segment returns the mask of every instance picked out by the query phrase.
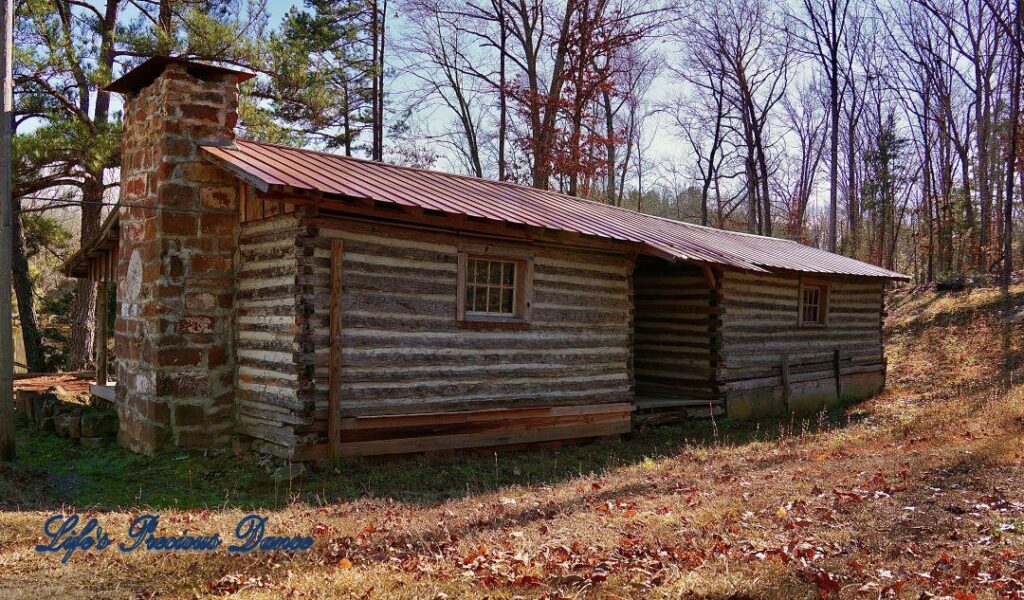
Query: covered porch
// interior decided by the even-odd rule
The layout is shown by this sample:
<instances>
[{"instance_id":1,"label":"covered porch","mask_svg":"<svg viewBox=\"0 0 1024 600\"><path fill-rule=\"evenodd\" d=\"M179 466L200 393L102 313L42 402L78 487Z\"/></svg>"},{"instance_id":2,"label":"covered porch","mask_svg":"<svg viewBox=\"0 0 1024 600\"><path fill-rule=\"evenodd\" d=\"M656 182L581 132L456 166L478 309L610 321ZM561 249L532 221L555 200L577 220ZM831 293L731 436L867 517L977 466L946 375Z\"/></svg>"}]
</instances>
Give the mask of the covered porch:
<instances>
[{"instance_id":1,"label":"covered porch","mask_svg":"<svg viewBox=\"0 0 1024 600\"><path fill-rule=\"evenodd\" d=\"M724 414L725 408L715 376L720 360L719 330L721 313L715 272L711 269L687 264L670 263L662 259L640 257L633 274L634 314L634 335L633 346L635 422L652 424L690 418L708 418Z\"/></svg>"},{"instance_id":2,"label":"covered porch","mask_svg":"<svg viewBox=\"0 0 1024 600\"><path fill-rule=\"evenodd\" d=\"M89 390L94 398L114 403L116 399L115 382L109 376L109 366L113 357L108 347L110 339L111 295L116 288L118 257L119 223L118 211L116 208L109 213L98 232L67 260L64 267L65 274L71 277L90 280L96 287L96 303L94 316L95 346L94 353L96 366L95 373L95 380L89 383Z\"/></svg>"}]
</instances>

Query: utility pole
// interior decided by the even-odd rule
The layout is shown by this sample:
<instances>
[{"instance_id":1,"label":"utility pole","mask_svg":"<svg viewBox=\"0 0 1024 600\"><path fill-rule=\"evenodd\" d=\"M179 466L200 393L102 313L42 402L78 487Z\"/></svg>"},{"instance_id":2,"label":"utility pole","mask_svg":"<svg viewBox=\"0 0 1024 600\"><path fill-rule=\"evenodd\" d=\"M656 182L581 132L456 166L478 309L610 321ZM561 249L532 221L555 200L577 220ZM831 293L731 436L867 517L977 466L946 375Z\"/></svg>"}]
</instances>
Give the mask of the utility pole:
<instances>
[{"instance_id":1,"label":"utility pole","mask_svg":"<svg viewBox=\"0 0 1024 600\"><path fill-rule=\"evenodd\" d=\"M3 34L0 40L0 460L9 461L15 459L15 440L13 406L13 370L12 307L11 293L12 287L12 228L13 224L12 189L12 139L13 117L12 63L13 41L13 0L0 0L0 24L3 28Z\"/></svg>"}]
</instances>

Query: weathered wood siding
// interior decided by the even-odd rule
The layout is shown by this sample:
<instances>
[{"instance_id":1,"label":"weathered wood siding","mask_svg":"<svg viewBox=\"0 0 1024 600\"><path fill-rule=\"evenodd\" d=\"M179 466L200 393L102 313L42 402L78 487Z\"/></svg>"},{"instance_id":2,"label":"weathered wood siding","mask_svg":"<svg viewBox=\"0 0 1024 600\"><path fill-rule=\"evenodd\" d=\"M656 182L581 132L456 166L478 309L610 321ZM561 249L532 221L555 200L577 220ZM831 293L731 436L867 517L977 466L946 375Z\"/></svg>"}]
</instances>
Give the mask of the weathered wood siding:
<instances>
[{"instance_id":1,"label":"weathered wood siding","mask_svg":"<svg viewBox=\"0 0 1024 600\"><path fill-rule=\"evenodd\" d=\"M634 365L637 396L669 396L696 399L709 399L715 397L714 362L715 350L712 346L711 332L713 321L719 317L711 312L711 295L709 286L702 270L694 266L677 265L661 260L640 260L637 265L634 282L635 312Z\"/></svg>"},{"instance_id":2,"label":"weathered wood siding","mask_svg":"<svg viewBox=\"0 0 1024 600\"><path fill-rule=\"evenodd\" d=\"M478 239L333 219L319 220L314 278L317 285L315 350L317 399L327 399L329 339L329 240L343 239L341 374L340 410L343 416L398 414L535 406L557 406L621 402L630 400L629 349L631 300L629 282L633 261L630 257L535 246L532 318L526 329L474 329L461 326L456 318L458 244Z\"/></svg>"},{"instance_id":3,"label":"weathered wood siding","mask_svg":"<svg viewBox=\"0 0 1024 600\"><path fill-rule=\"evenodd\" d=\"M881 281L833 279L830 283L828 324L823 327L800 327L797 321L799 278L795 276L767 276L749 273L725 272L721 281L720 293L723 310L721 331L722 355L719 377L727 397L729 415L738 418L796 410L812 409L836 398L835 351L839 350L843 395L849 398L864 398L884 387L885 364L882 344L883 286ZM789 407L783 385L782 366L784 354L789 356Z\"/></svg>"},{"instance_id":4,"label":"weathered wood siding","mask_svg":"<svg viewBox=\"0 0 1024 600\"><path fill-rule=\"evenodd\" d=\"M305 278L300 266L306 255L312 252L302 245L308 234L296 215L291 214L241 223L235 305L237 312L237 364L236 401L238 431L255 439L258 450L289 458L297 444L317 438L309 430L314 421L315 402L311 398L312 372L302 366L303 346L307 336L302 294Z\"/></svg>"},{"instance_id":5,"label":"weathered wood siding","mask_svg":"<svg viewBox=\"0 0 1024 600\"><path fill-rule=\"evenodd\" d=\"M533 300L530 324L524 328L468 328L457 321L457 262L460 242L482 242L479 238L314 216L300 210L290 214L246 222L242 226L237 287L238 331L237 415L239 432L255 438L260 450L295 458L323 455L328 429L332 240L342 240L341 338L336 340L341 354L339 409L342 418L546 406L551 407L631 402L632 256L546 247L533 247Z\"/></svg>"}]
</instances>

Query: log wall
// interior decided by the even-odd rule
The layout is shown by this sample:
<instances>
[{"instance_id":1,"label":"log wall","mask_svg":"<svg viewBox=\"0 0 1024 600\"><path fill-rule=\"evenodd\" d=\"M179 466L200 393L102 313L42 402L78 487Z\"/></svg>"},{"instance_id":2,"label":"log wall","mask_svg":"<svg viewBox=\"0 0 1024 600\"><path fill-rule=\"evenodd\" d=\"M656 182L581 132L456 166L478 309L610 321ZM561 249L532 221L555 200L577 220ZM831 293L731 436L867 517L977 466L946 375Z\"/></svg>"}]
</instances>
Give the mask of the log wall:
<instances>
[{"instance_id":1,"label":"log wall","mask_svg":"<svg viewBox=\"0 0 1024 600\"><path fill-rule=\"evenodd\" d=\"M238 432L254 438L254 449L290 459L296 446L316 437L308 432L315 422L316 404L312 397L313 372L304 366L304 347L308 337L302 292L306 282L300 267L311 251L304 245L309 238L307 229L301 224L296 214L243 222L240 234L235 306L237 311L237 352L236 407Z\"/></svg>"},{"instance_id":2,"label":"log wall","mask_svg":"<svg viewBox=\"0 0 1024 600\"><path fill-rule=\"evenodd\" d=\"M732 418L747 418L790 411L809 412L838 399L862 399L884 388L885 370L881 328L883 315L883 286L882 281L833 279L830 283L828 323L824 326L798 326L798 300L799 280L798 276L770 276L739 272L726 272L721 279L720 294L723 310L721 331L722 357L718 376L727 401L727 414ZM837 353L841 380L836 382Z\"/></svg>"},{"instance_id":3,"label":"log wall","mask_svg":"<svg viewBox=\"0 0 1024 600\"><path fill-rule=\"evenodd\" d=\"M391 415L461 414L457 428L447 416L437 443L451 447L453 435L469 435L466 420L483 419L490 425L470 427L498 443L513 443L517 437L543 440L628 432L631 395L632 256L541 246L521 246L533 253L533 300L529 325L515 328L461 323L457 320L457 263L460 243L482 243L480 238L310 215L299 212L243 223L238 290L238 431L257 439L261 450L301 460L326 457L330 392L332 242L341 240L340 336L335 340L340 357L336 401L345 439L367 445L366 435L353 433L365 419L365 426L386 432L380 417ZM550 420L551 432L515 434L515 412L496 422L492 410L555 407L559 413L531 413L521 424L534 429ZM344 454L375 453L381 444L374 443L372 453L361 447L343 447ZM607 410L575 411L571 407L608 406ZM431 446L405 439L400 448ZM580 431L572 435L573 420Z\"/></svg>"},{"instance_id":4,"label":"log wall","mask_svg":"<svg viewBox=\"0 0 1024 600\"><path fill-rule=\"evenodd\" d=\"M662 260L639 260L635 273L635 331L634 364L637 397L682 397L692 399L713 399L718 395L714 379L716 350L713 346L711 332L718 317L711 309L711 291L702 269L687 265L675 265Z\"/></svg>"},{"instance_id":5,"label":"log wall","mask_svg":"<svg viewBox=\"0 0 1024 600\"><path fill-rule=\"evenodd\" d=\"M333 239L343 241L340 358L338 409L344 418L534 407L559 407L630 402L629 339L631 332L631 257L540 246L533 247L533 300L530 323L524 329L463 325L457 319L457 264L460 243L481 243L478 238L322 217L315 221L314 253L309 278L314 287L310 322L315 325L307 358L315 365L316 412L326 412L329 393L330 320L330 246Z\"/></svg>"},{"instance_id":6,"label":"log wall","mask_svg":"<svg viewBox=\"0 0 1024 600\"><path fill-rule=\"evenodd\" d=\"M819 328L797 327L798 277L720 272L715 290L699 268L621 254L519 243L533 263L531 320L527 326L468 325L457 320L458 254L464 244L494 243L472 236L318 215L313 208L300 207L294 212L242 223L236 297L238 362L236 400L239 432L256 440L257 449L300 461L337 456L611 435L629 430L630 404L636 396L668 396L727 402L728 416L740 419L816 408L838 396L866 397L884 386L885 367L881 339L882 283L867 281L831 281L829 324ZM329 427L341 434L341 447L329 448ZM336 356L333 400L331 380L332 342ZM340 333L332 337L332 300ZM835 380L837 350L841 380Z\"/></svg>"}]
</instances>

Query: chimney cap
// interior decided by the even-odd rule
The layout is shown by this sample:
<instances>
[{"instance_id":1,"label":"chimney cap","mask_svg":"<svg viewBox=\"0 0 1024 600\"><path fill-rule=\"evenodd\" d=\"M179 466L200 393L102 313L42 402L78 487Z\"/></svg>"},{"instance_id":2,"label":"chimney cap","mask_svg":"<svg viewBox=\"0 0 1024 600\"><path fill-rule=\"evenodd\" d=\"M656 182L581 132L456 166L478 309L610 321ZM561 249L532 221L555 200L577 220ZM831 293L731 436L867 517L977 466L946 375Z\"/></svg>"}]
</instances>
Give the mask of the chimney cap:
<instances>
[{"instance_id":1,"label":"chimney cap","mask_svg":"<svg viewBox=\"0 0 1024 600\"><path fill-rule=\"evenodd\" d=\"M133 95L154 81L171 64L185 65L189 74L201 79L228 74L234 74L238 83L252 79L255 74L235 69L202 63L179 57L163 56L153 56L106 86L105 90L127 95Z\"/></svg>"}]
</instances>

